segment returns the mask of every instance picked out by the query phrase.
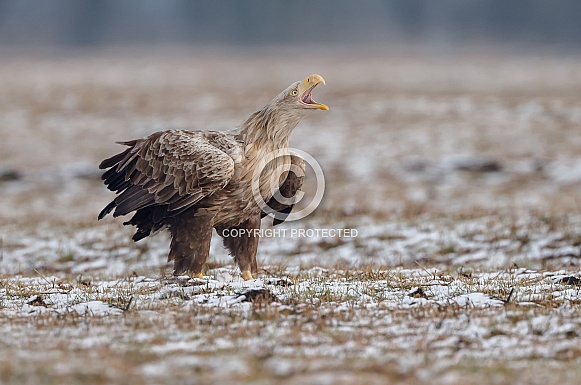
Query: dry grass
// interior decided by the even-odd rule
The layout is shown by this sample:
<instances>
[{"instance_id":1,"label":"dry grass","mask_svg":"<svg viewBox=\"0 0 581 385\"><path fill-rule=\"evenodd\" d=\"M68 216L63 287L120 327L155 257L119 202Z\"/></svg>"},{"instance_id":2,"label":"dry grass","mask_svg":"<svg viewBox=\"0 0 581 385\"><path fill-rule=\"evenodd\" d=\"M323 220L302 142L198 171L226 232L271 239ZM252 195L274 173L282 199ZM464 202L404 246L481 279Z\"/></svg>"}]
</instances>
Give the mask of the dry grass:
<instances>
[{"instance_id":1,"label":"dry grass","mask_svg":"<svg viewBox=\"0 0 581 385\"><path fill-rule=\"evenodd\" d=\"M269 290L269 297L257 297L251 302L231 301L248 290L235 281L222 283L214 279L230 269L212 269L206 281L165 279L149 280L138 277L106 282L94 280L82 283L70 278L41 277L23 282L18 278L3 277L0 284L4 299L3 330L6 334L0 378L5 383L32 383L40 378L46 383L86 381L92 383L126 382L131 383L183 382L192 377L203 384L218 381L245 383L268 381L317 383L329 376L339 383L355 380L372 383L395 381L429 383L424 376L451 383L509 382L528 383L539 367L558 371L553 377L541 376L545 383L570 383L579 373L579 319L581 303L577 298L580 290L555 282L554 275L509 271L465 277L454 272L422 270L388 270L369 266L357 271L312 269L300 270L269 266L269 271L283 280L268 278L249 286L255 290ZM74 304L100 300L114 305L119 314L83 313L71 310ZM448 299L475 292L482 292L507 302L463 305ZM6 355L11 349L19 354ZM442 288L449 292L442 297Z\"/></svg>"}]
</instances>

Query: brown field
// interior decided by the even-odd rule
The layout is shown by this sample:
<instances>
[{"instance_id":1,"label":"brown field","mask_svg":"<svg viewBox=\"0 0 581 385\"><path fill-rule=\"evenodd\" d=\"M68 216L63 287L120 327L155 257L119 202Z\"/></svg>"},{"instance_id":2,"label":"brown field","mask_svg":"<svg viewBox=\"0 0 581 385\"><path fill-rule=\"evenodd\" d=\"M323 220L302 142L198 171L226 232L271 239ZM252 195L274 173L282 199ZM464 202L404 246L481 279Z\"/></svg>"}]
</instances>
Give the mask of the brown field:
<instances>
[{"instance_id":1,"label":"brown field","mask_svg":"<svg viewBox=\"0 0 581 385\"><path fill-rule=\"evenodd\" d=\"M320 53L305 58L295 52L258 56L212 52L123 52L119 50L47 57L18 54L0 56L0 364L0 384L117 383L313 383L575 384L581 376L581 296L579 283L581 259L581 58L507 55L401 56ZM170 277L171 267L166 263L167 237L161 234L136 245L130 241L131 231L116 220L95 221L98 212L114 196L99 182L98 162L122 148L113 142L136 138L165 128L231 129L289 84L312 73L324 75L328 86L317 88L314 97L332 108L307 118L294 132L291 144L313 155L325 172L326 189L322 205L306 219L283 225L282 229L357 229L357 238L264 237L259 250L260 277L253 282L241 283L233 263L216 239L204 281ZM311 174L305 190L312 195L315 186Z\"/></svg>"}]
</instances>

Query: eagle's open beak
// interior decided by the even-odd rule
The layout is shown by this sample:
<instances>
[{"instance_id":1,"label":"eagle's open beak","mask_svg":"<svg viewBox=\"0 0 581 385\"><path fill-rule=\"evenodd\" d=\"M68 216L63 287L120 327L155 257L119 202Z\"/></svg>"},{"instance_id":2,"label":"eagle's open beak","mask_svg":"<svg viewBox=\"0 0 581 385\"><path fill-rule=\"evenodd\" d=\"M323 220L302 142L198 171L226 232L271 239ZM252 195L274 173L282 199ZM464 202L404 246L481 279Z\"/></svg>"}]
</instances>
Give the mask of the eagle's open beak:
<instances>
[{"instance_id":1,"label":"eagle's open beak","mask_svg":"<svg viewBox=\"0 0 581 385\"><path fill-rule=\"evenodd\" d=\"M304 79L299 85L300 102L309 108L315 108L323 110L329 110L328 106L324 104L318 103L313 99L311 94L313 89L319 84L321 83L325 86L325 81L322 76L317 74L313 74Z\"/></svg>"}]
</instances>

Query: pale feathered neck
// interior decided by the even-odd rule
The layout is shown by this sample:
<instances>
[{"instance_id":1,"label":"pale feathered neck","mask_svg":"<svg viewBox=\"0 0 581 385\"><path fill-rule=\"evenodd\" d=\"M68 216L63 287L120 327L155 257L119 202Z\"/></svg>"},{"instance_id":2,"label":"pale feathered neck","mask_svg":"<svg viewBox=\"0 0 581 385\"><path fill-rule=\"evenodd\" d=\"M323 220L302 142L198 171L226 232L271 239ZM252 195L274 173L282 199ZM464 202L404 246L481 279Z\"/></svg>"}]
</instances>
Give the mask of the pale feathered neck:
<instances>
[{"instance_id":1,"label":"pale feathered neck","mask_svg":"<svg viewBox=\"0 0 581 385\"><path fill-rule=\"evenodd\" d=\"M271 102L261 109L252 114L236 131L236 136L247 145L252 145L258 147L279 148L288 147L289 137L293 130L298 124L302 118L302 114L297 113L297 111L290 110L279 106L275 103Z\"/></svg>"}]
</instances>

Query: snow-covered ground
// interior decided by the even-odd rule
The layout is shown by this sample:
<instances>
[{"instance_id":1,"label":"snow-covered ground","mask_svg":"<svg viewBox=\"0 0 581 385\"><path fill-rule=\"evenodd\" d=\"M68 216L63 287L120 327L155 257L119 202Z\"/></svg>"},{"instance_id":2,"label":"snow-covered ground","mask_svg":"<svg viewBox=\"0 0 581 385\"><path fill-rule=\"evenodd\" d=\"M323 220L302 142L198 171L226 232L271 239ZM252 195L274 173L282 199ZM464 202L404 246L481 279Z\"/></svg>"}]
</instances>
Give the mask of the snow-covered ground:
<instances>
[{"instance_id":1,"label":"snow-covered ground","mask_svg":"<svg viewBox=\"0 0 581 385\"><path fill-rule=\"evenodd\" d=\"M0 66L0 383L49 384L78 383L226 383L337 384L346 383L577 384L581 374L581 216L579 194L581 187L581 61L577 58L501 57L470 56L453 58L368 56L350 60L324 53L299 62L291 56L251 57L213 54L146 54L104 53L56 58L1 57ZM114 196L102 186L96 164L119 149L114 141L138 137L163 128L232 128L291 82L314 72L324 75L328 87L316 89L316 99L332 107L305 120L292 136L292 144L312 154L322 166L328 186L321 206L307 219L278 226L279 232L260 239L258 280L244 282L218 239L214 239L209 264L203 280L172 276L166 258L169 239L163 233L135 244L130 239L132 232L117 220L96 221L97 212ZM349 236L325 236L317 230L347 229ZM313 230L306 237L293 230Z\"/></svg>"},{"instance_id":2,"label":"snow-covered ground","mask_svg":"<svg viewBox=\"0 0 581 385\"><path fill-rule=\"evenodd\" d=\"M203 279L136 275L114 280L100 280L80 275L73 279L63 279L57 276L7 277L0 281L0 328L3 337L0 353L4 381L25 378L30 382L57 383L64 378L95 379L103 383L119 381L150 383L194 380L199 383L259 383L277 381L284 383L382 383L396 379L414 382L486 383L495 377L498 383L573 383L580 376L579 361L581 354L581 308L579 280L571 276L569 271L539 272L520 268L489 273L445 272L436 269L346 270L285 268L275 269L268 276L252 281L241 281L236 271L229 268L211 269Z\"/></svg>"},{"instance_id":3,"label":"snow-covered ground","mask_svg":"<svg viewBox=\"0 0 581 385\"><path fill-rule=\"evenodd\" d=\"M473 217L433 217L423 214L413 218L394 217L381 219L364 216L336 221L324 220L306 220L288 223L272 228L265 222L265 230L259 247L258 260L261 265L292 266L359 269L372 265L385 268L430 266L445 269L467 268L476 271L489 271L506 268L523 267L534 269L568 269L579 272L581 264L581 215L564 215L548 218L532 215L517 217L507 217L500 214L485 214ZM0 273L35 275L35 271L58 272L64 274L89 274L101 277L116 277L134 273L143 274L172 269L166 260L170 239L164 232L136 243L131 240L132 228L123 227L116 219L102 223L90 223L34 226L28 229L18 225L7 225L0 229L0 236L3 240L3 253ZM214 266L232 265L233 261L221 244L221 238L215 235L212 240L210 263Z\"/></svg>"}]
</instances>

